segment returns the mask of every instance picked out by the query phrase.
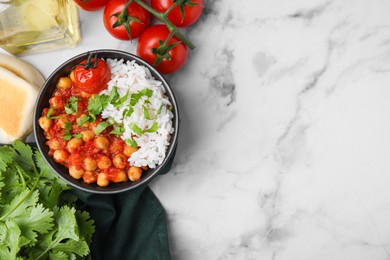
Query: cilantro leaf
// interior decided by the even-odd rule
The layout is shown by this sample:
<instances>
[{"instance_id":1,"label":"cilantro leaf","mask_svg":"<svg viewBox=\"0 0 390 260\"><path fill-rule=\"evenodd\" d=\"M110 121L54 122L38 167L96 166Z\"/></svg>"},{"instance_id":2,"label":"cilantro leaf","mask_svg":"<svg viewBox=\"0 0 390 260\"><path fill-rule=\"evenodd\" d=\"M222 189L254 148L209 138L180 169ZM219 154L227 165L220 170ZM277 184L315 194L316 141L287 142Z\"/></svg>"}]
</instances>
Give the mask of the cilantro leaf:
<instances>
[{"instance_id":1,"label":"cilantro leaf","mask_svg":"<svg viewBox=\"0 0 390 260\"><path fill-rule=\"evenodd\" d=\"M124 96L117 101L113 103L114 107L117 108L121 106L122 106L123 103L127 101L129 94L129 92L127 92Z\"/></svg>"},{"instance_id":2,"label":"cilantro leaf","mask_svg":"<svg viewBox=\"0 0 390 260\"><path fill-rule=\"evenodd\" d=\"M17 139L14 143L13 147L17 153L17 154L14 153L13 159L24 169L27 171L34 170L36 171L35 166L35 164L32 157L33 153L31 147L18 140Z\"/></svg>"},{"instance_id":3,"label":"cilantro leaf","mask_svg":"<svg viewBox=\"0 0 390 260\"><path fill-rule=\"evenodd\" d=\"M49 119L53 119L60 118L60 116L51 116L51 113L52 115L54 109L57 109L53 107L50 107L46 115L46 118Z\"/></svg>"},{"instance_id":4,"label":"cilantro leaf","mask_svg":"<svg viewBox=\"0 0 390 260\"><path fill-rule=\"evenodd\" d=\"M130 103L132 106L136 105L140 98L144 96L149 97L151 97L153 94L153 90L146 88L136 93L132 94L131 97Z\"/></svg>"},{"instance_id":5,"label":"cilantro leaf","mask_svg":"<svg viewBox=\"0 0 390 260\"><path fill-rule=\"evenodd\" d=\"M139 147L138 146L137 142L133 139L126 139L125 142L126 144L135 148Z\"/></svg>"},{"instance_id":6,"label":"cilantro leaf","mask_svg":"<svg viewBox=\"0 0 390 260\"><path fill-rule=\"evenodd\" d=\"M88 102L88 106L87 108L90 114L96 115L101 113L103 109L107 106L108 102L108 96L106 95L98 95L96 94L91 97Z\"/></svg>"},{"instance_id":7,"label":"cilantro leaf","mask_svg":"<svg viewBox=\"0 0 390 260\"><path fill-rule=\"evenodd\" d=\"M150 132L148 133L155 132L158 130L158 122L155 121L152 126L148 129L144 130L144 132Z\"/></svg>"},{"instance_id":8,"label":"cilantro leaf","mask_svg":"<svg viewBox=\"0 0 390 260\"><path fill-rule=\"evenodd\" d=\"M0 259L31 259L52 257L58 259L62 257L73 259L86 256L89 252L88 245L91 241L94 230L93 222L87 212L76 211L72 202L62 200L65 196L62 192L71 188L55 175L44 161L42 156L37 149L33 149L18 140L11 146L0 147ZM60 203L68 203L59 209Z\"/></svg>"},{"instance_id":9,"label":"cilantro leaf","mask_svg":"<svg viewBox=\"0 0 390 260\"><path fill-rule=\"evenodd\" d=\"M129 109L125 109L123 112L122 117L122 119L126 117L130 117L134 111L134 108L130 106Z\"/></svg>"},{"instance_id":10,"label":"cilantro leaf","mask_svg":"<svg viewBox=\"0 0 390 260\"><path fill-rule=\"evenodd\" d=\"M12 148L8 146L3 146L1 147L0 148L0 172L4 172L5 171L8 164L12 162Z\"/></svg>"},{"instance_id":11,"label":"cilantro leaf","mask_svg":"<svg viewBox=\"0 0 390 260\"><path fill-rule=\"evenodd\" d=\"M125 131L125 129L123 125L116 125L116 128L115 126L114 130L111 131L110 134L114 134L118 136L118 137L122 135Z\"/></svg>"},{"instance_id":12,"label":"cilantro leaf","mask_svg":"<svg viewBox=\"0 0 390 260\"><path fill-rule=\"evenodd\" d=\"M111 123L106 121L101 121L103 122L100 122L94 130L94 132L97 136L98 135L106 129L107 127L112 125Z\"/></svg>"},{"instance_id":13,"label":"cilantro leaf","mask_svg":"<svg viewBox=\"0 0 390 260\"><path fill-rule=\"evenodd\" d=\"M142 136L143 134L143 130L136 125L135 123L131 123L129 126L130 129L139 136Z\"/></svg>"},{"instance_id":14,"label":"cilantro leaf","mask_svg":"<svg viewBox=\"0 0 390 260\"><path fill-rule=\"evenodd\" d=\"M86 211L82 211L78 210L77 212L76 210L76 218L79 228L79 232L80 236L84 237L87 243L91 243L93 234L95 231L94 223L91 219L89 213Z\"/></svg>"},{"instance_id":15,"label":"cilantro leaf","mask_svg":"<svg viewBox=\"0 0 390 260\"><path fill-rule=\"evenodd\" d=\"M66 104L65 105L65 113L68 114L73 114L77 112L78 110L78 104L79 98L74 96L71 96L68 100Z\"/></svg>"},{"instance_id":16,"label":"cilantro leaf","mask_svg":"<svg viewBox=\"0 0 390 260\"><path fill-rule=\"evenodd\" d=\"M21 247L19 243L22 242L22 244L26 242L26 240L25 239L21 239L21 232L18 226L12 221L8 220L1 226L0 231L2 231L2 233L4 237L1 241L0 248L0 259L16 259L17 253L19 252L20 248Z\"/></svg>"}]
</instances>

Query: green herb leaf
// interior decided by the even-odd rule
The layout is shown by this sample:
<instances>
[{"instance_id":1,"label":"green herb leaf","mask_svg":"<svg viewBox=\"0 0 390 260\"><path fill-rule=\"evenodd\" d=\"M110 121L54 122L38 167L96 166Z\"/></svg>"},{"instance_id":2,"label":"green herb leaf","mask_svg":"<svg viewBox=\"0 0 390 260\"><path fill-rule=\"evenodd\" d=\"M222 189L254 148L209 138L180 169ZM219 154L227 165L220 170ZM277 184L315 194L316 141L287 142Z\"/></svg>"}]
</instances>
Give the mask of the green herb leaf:
<instances>
[{"instance_id":1,"label":"green herb leaf","mask_svg":"<svg viewBox=\"0 0 390 260\"><path fill-rule=\"evenodd\" d=\"M123 112L122 117L122 119L126 117L130 117L134 111L134 108L133 107L129 107L129 109L125 109Z\"/></svg>"},{"instance_id":2,"label":"green herb leaf","mask_svg":"<svg viewBox=\"0 0 390 260\"><path fill-rule=\"evenodd\" d=\"M158 128L158 122L154 122L152 126L148 129L144 130L144 132L150 132L148 133L155 132L156 132Z\"/></svg>"},{"instance_id":3,"label":"green herb leaf","mask_svg":"<svg viewBox=\"0 0 390 260\"><path fill-rule=\"evenodd\" d=\"M120 125L118 125L114 128L115 129L111 131L110 134L114 134L118 136L119 138L125 131L125 130L124 126Z\"/></svg>"},{"instance_id":4,"label":"green herb leaf","mask_svg":"<svg viewBox=\"0 0 390 260\"><path fill-rule=\"evenodd\" d=\"M79 127L83 125L83 124L87 122L91 119L90 116L86 115L87 116L84 116L79 120L77 124Z\"/></svg>"},{"instance_id":5,"label":"green herb leaf","mask_svg":"<svg viewBox=\"0 0 390 260\"><path fill-rule=\"evenodd\" d=\"M94 131L95 134L98 135L106 129L107 127L113 125L111 124L110 123L106 121L101 121L103 122L100 122L97 126Z\"/></svg>"},{"instance_id":6,"label":"green herb leaf","mask_svg":"<svg viewBox=\"0 0 390 260\"><path fill-rule=\"evenodd\" d=\"M56 119L61 117L59 116L51 116L51 113L52 115L54 109L55 109L57 108L50 107L46 115L46 118L49 119Z\"/></svg>"},{"instance_id":7,"label":"green herb leaf","mask_svg":"<svg viewBox=\"0 0 390 260\"><path fill-rule=\"evenodd\" d=\"M126 144L135 148L139 147L138 146L138 145L134 139L126 139L125 142Z\"/></svg>"},{"instance_id":8,"label":"green herb leaf","mask_svg":"<svg viewBox=\"0 0 390 260\"><path fill-rule=\"evenodd\" d=\"M130 129L134 131L134 134L135 132L138 136L142 136L143 134L143 130L136 125L135 123L131 123L129 126Z\"/></svg>"},{"instance_id":9,"label":"green herb leaf","mask_svg":"<svg viewBox=\"0 0 390 260\"><path fill-rule=\"evenodd\" d=\"M66 114L73 114L77 112L78 110L78 104L79 98L74 96L71 96L68 100L66 104L65 105L65 110Z\"/></svg>"},{"instance_id":10,"label":"green herb leaf","mask_svg":"<svg viewBox=\"0 0 390 260\"><path fill-rule=\"evenodd\" d=\"M71 188L52 172L37 149L33 149L17 140L13 145L0 147L0 259L46 259L50 257L72 259L86 256L89 252L88 244L91 240L94 230L93 221L89 219L89 214L84 212L76 212L76 208L67 205L59 208L60 198L64 197L61 192Z\"/></svg>"},{"instance_id":11,"label":"green herb leaf","mask_svg":"<svg viewBox=\"0 0 390 260\"><path fill-rule=\"evenodd\" d=\"M115 108L117 108L121 106L122 106L123 103L127 101L129 94L129 93L128 91L125 95L116 102L113 104Z\"/></svg>"},{"instance_id":12,"label":"green herb leaf","mask_svg":"<svg viewBox=\"0 0 390 260\"><path fill-rule=\"evenodd\" d=\"M114 86L111 91L109 96L107 100L109 104L110 103L115 103L115 101L119 98L119 94L116 86Z\"/></svg>"},{"instance_id":13,"label":"green herb leaf","mask_svg":"<svg viewBox=\"0 0 390 260\"><path fill-rule=\"evenodd\" d=\"M146 88L142 90L137 93L131 95L131 99L130 102L131 106L134 106L138 102L140 98L144 96L149 97L151 97L153 94L153 90Z\"/></svg>"},{"instance_id":14,"label":"green herb leaf","mask_svg":"<svg viewBox=\"0 0 390 260\"><path fill-rule=\"evenodd\" d=\"M88 100L88 104L87 108L90 114L92 114L96 115L101 113L103 109L107 106L108 102L108 96L106 95L99 95L95 94Z\"/></svg>"}]
</instances>

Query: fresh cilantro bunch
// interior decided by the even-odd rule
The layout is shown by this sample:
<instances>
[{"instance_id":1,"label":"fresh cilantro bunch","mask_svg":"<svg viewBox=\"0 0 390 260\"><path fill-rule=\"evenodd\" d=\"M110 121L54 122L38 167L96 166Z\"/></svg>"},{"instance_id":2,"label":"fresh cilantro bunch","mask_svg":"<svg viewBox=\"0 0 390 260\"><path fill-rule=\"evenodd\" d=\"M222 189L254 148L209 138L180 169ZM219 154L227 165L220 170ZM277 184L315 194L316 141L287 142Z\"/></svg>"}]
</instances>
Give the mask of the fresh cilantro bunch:
<instances>
[{"instance_id":1,"label":"fresh cilantro bunch","mask_svg":"<svg viewBox=\"0 0 390 260\"><path fill-rule=\"evenodd\" d=\"M16 141L12 146L0 146L0 259L82 259L89 255L89 248L95 228L88 212L78 210L70 203L61 203L63 192L71 188L55 175L47 165L38 150L34 149L20 141Z\"/></svg>"}]
</instances>

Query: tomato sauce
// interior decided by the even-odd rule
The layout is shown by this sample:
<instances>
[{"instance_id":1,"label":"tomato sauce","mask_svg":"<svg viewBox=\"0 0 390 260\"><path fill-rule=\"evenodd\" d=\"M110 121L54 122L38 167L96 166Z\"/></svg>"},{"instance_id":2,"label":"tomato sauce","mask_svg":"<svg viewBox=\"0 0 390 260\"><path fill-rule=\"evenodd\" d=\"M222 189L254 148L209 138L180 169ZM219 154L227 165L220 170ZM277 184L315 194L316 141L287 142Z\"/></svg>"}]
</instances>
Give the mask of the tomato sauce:
<instances>
[{"instance_id":1,"label":"tomato sauce","mask_svg":"<svg viewBox=\"0 0 390 260\"><path fill-rule=\"evenodd\" d=\"M76 179L82 179L87 183L92 183L96 182L100 186L106 186L111 182L117 182L128 181L128 176L130 167L135 167L129 165L128 160L130 156L125 150L127 146L125 142L119 137L114 134L109 133L114 129L110 126L100 133L95 132L96 127L104 120L98 115L82 124L78 124L78 121L85 116L89 116L88 103L92 95L82 91L73 83L68 86L57 87L49 101L50 107L44 108L39 123L44 130L47 140L46 144L50 147L49 155L69 169L69 174ZM77 102L77 109L69 111L69 107L75 108L70 103L72 96Z\"/></svg>"}]
</instances>

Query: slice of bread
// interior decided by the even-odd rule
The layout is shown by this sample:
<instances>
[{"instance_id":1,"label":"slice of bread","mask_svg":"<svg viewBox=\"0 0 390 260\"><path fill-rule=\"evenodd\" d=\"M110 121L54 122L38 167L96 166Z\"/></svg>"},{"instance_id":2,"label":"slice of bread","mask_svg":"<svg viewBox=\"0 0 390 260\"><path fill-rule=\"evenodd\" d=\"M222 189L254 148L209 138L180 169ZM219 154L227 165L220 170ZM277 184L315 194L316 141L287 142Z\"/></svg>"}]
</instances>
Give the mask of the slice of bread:
<instances>
[{"instance_id":1,"label":"slice of bread","mask_svg":"<svg viewBox=\"0 0 390 260\"><path fill-rule=\"evenodd\" d=\"M2 67L0 67L0 143L7 144L12 143L15 139L19 139L23 140L32 130L33 112L38 92L37 88L17 75Z\"/></svg>"},{"instance_id":2,"label":"slice of bread","mask_svg":"<svg viewBox=\"0 0 390 260\"><path fill-rule=\"evenodd\" d=\"M0 67L6 68L7 69L26 81L34 85L38 89L42 86L44 82L44 78L38 70L30 64L13 56L5 54L0 53Z\"/></svg>"}]
</instances>

